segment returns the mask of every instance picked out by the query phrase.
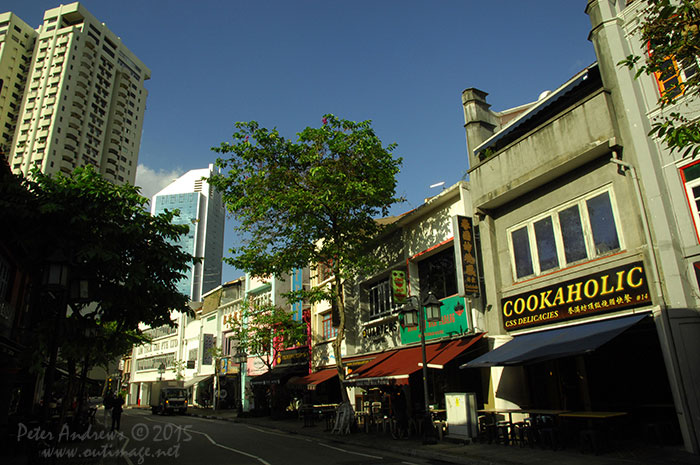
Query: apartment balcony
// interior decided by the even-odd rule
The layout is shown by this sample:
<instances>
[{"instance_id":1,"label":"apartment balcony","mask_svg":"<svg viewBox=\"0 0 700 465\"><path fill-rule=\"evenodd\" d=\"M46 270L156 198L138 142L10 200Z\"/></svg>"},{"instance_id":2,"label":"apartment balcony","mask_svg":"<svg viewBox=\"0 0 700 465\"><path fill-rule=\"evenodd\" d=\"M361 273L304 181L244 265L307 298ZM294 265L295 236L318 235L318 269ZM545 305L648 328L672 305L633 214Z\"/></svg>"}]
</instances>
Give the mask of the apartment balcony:
<instances>
[{"instance_id":1,"label":"apartment balcony","mask_svg":"<svg viewBox=\"0 0 700 465\"><path fill-rule=\"evenodd\" d=\"M66 138L72 140L76 142L76 144L79 143L80 139L80 133L81 132L76 129L69 126L69 127L66 128Z\"/></svg>"},{"instance_id":2,"label":"apartment balcony","mask_svg":"<svg viewBox=\"0 0 700 465\"><path fill-rule=\"evenodd\" d=\"M81 120L72 114L70 115L68 119L68 127L76 129L80 129L81 127Z\"/></svg>"}]
</instances>

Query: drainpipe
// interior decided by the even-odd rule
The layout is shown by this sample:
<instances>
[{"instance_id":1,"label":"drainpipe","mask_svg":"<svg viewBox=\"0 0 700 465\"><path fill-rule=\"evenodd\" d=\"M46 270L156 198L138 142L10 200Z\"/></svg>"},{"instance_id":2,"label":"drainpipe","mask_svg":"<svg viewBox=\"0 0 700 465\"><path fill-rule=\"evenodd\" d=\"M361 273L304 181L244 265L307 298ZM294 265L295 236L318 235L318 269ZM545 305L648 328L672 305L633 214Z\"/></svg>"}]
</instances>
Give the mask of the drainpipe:
<instances>
[{"instance_id":1,"label":"drainpipe","mask_svg":"<svg viewBox=\"0 0 700 465\"><path fill-rule=\"evenodd\" d=\"M645 206L640 186L640 181L635 168L631 164L620 159L619 151L613 149L613 156L610 161L618 165L623 171L628 170L631 174L636 197L640 209L645 239L649 250L653 280L654 289L660 300L660 306L664 314L665 312L666 304L659 277L660 275L656 253L653 246L649 223Z\"/></svg>"},{"instance_id":2,"label":"drainpipe","mask_svg":"<svg viewBox=\"0 0 700 465\"><path fill-rule=\"evenodd\" d=\"M651 232L638 176L635 167L629 163L621 160L619 150L613 150L613 157L609 160L619 166L623 171L628 170L631 174L636 197L639 205L645 238L649 252L654 289L659 299L659 309L661 316L661 325L663 333L668 342L672 369L677 380L678 400L682 411L676 412L680 423L683 419L691 443L693 443L693 448L697 450L694 434L692 433L693 425L692 419L685 420L686 413L690 411L687 401L687 397L682 372L680 368L679 357L671 326L671 322L661 284L657 255L652 242ZM681 426L682 434L684 428Z\"/></svg>"}]
</instances>

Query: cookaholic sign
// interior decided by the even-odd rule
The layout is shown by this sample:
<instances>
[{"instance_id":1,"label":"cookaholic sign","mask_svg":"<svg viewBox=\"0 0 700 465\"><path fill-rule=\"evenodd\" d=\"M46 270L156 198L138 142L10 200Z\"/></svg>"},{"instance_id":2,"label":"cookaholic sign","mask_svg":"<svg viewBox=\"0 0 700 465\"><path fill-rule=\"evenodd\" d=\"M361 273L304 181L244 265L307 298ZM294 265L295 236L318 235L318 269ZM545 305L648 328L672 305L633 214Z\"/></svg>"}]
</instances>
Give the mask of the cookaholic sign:
<instances>
[{"instance_id":1,"label":"cookaholic sign","mask_svg":"<svg viewBox=\"0 0 700 465\"><path fill-rule=\"evenodd\" d=\"M501 306L504 328L509 331L570 319L647 305L651 302L643 261L628 264L525 293L507 297L501 300Z\"/></svg>"}]
</instances>

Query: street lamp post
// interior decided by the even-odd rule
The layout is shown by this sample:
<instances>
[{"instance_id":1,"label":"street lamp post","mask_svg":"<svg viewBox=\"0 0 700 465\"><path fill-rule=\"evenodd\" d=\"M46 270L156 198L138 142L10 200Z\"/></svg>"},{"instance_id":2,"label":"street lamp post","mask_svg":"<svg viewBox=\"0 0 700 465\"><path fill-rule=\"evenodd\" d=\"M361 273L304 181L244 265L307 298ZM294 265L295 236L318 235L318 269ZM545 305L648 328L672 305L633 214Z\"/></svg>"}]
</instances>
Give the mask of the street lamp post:
<instances>
[{"instance_id":1,"label":"street lamp post","mask_svg":"<svg viewBox=\"0 0 700 465\"><path fill-rule=\"evenodd\" d=\"M42 280L43 287L47 292L56 302L52 312L52 322L55 330L50 332L49 349L49 356L48 365L45 372L42 417L42 423L47 423L49 414L49 406L53 393L53 387L58 350L58 332L61 327L62 319L65 314L66 294L68 283L69 268L67 259L63 253L59 251L55 251L47 260L44 270L44 274Z\"/></svg>"},{"instance_id":2,"label":"street lamp post","mask_svg":"<svg viewBox=\"0 0 700 465\"><path fill-rule=\"evenodd\" d=\"M164 363L161 363L158 368L159 380L160 381L162 381L163 377L164 372L165 374L166 368Z\"/></svg>"},{"instance_id":3,"label":"street lamp post","mask_svg":"<svg viewBox=\"0 0 700 465\"><path fill-rule=\"evenodd\" d=\"M424 407L425 411L424 415L423 440L424 444L436 444L437 440L430 413L427 378L427 363L425 339L425 331L427 322L439 321L440 317L440 308L443 304L430 291L421 304L416 296L410 296L408 305L403 308L401 312L403 319L402 325L405 327L414 327L418 326L421 340L422 362L423 387L424 393Z\"/></svg>"}]
</instances>

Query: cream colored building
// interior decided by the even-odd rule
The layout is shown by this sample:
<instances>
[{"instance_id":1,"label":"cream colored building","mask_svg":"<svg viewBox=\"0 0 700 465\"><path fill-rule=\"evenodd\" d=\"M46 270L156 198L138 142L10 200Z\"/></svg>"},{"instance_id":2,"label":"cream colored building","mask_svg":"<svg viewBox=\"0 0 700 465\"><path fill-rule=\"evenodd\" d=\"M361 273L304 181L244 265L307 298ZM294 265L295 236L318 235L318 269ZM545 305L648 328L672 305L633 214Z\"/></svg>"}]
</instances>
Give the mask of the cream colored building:
<instances>
[{"instance_id":1,"label":"cream colored building","mask_svg":"<svg viewBox=\"0 0 700 465\"><path fill-rule=\"evenodd\" d=\"M10 12L0 14L0 152L3 158L10 152L28 76L37 33L30 26Z\"/></svg>"},{"instance_id":2,"label":"cream colored building","mask_svg":"<svg viewBox=\"0 0 700 465\"><path fill-rule=\"evenodd\" d=\"M44 173L71 173L77 166L93 165L108 180L117 184L134 183L147 93L143 82L150 78L150 70L122 43L120 38L94 17L78 2L45 11L42 25L36 31L36 40L25 86L21 107L17 113L16 127L10 153L9 163L14 173L28 174L35 165Z\"/></svg>"}]
</instances>

